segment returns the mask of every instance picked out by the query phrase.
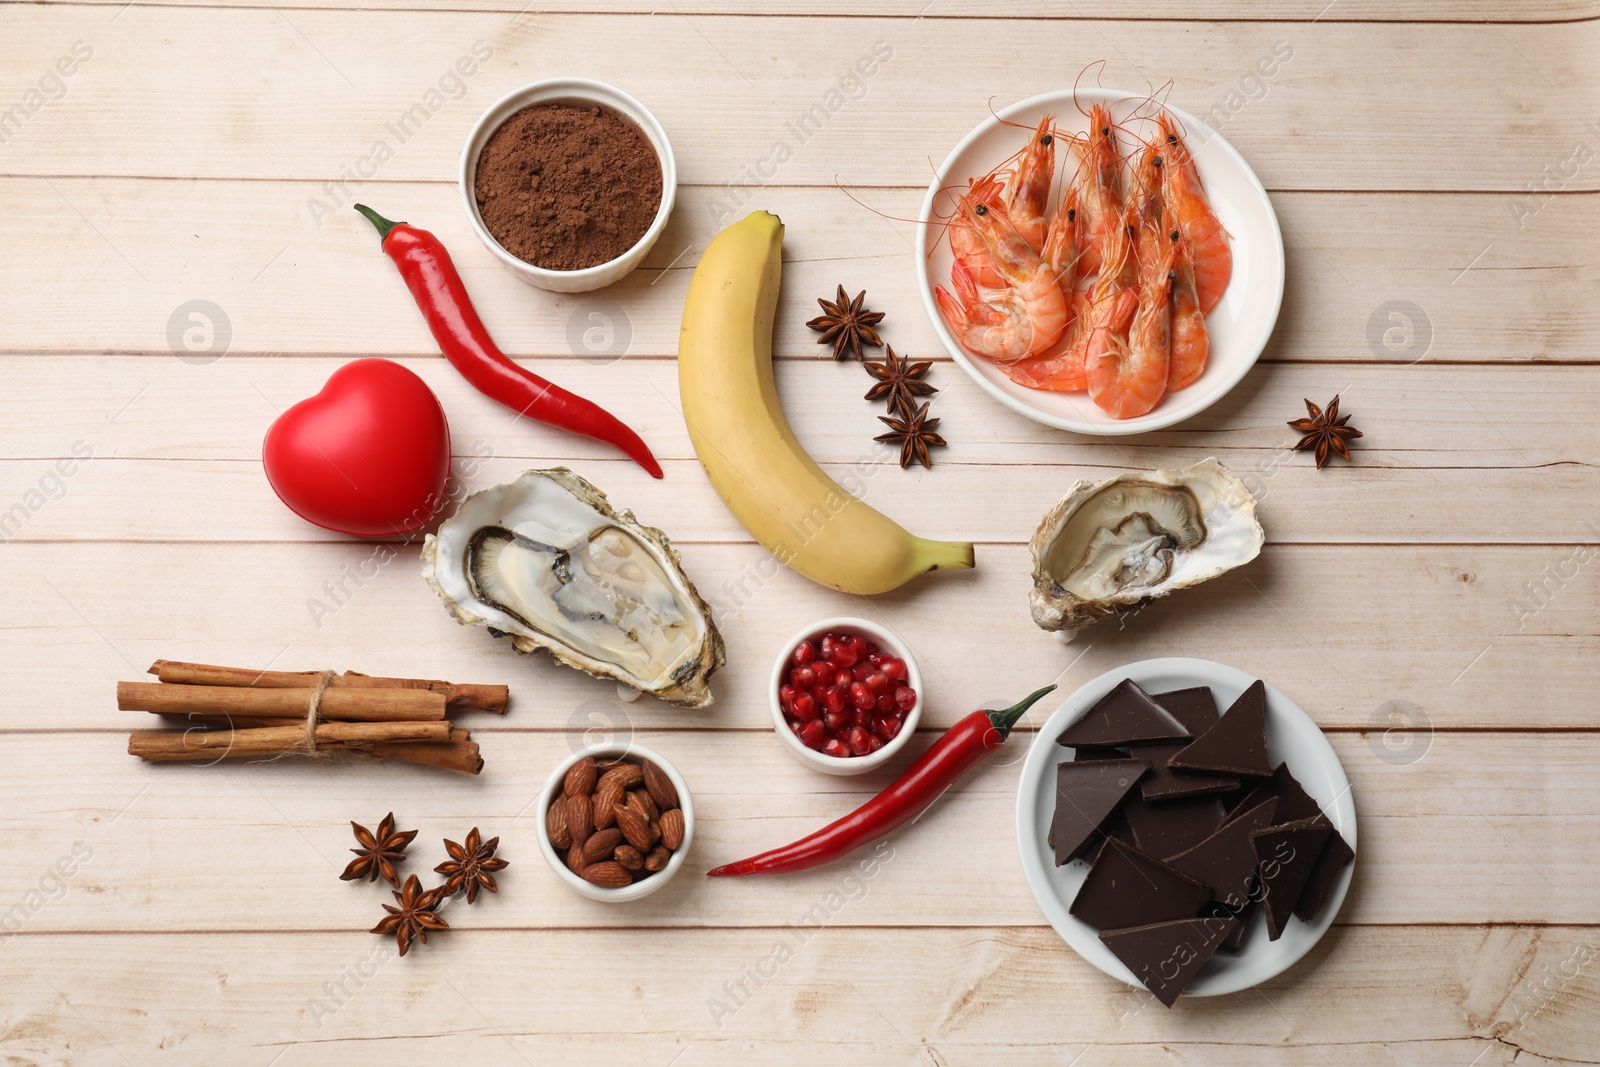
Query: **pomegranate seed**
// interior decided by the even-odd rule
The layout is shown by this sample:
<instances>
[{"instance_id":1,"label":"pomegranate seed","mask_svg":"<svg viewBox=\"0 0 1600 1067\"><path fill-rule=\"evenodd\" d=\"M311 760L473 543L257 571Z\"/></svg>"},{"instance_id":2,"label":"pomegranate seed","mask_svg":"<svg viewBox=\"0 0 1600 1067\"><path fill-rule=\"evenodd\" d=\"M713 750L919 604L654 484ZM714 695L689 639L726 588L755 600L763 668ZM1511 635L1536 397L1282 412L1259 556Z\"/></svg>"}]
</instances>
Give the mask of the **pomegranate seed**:
<instances>
[{"instance_id":1,"label":"pomegranate seed","mask_svg":"<svg viewBox=\"0 0 1600 1067\"><path fill-rule=\"evenodd\" d=\"M847 693L845 689L835 685L824 690L820 701L827 711L835 713L842 712L847 704Z\"/></svg>"},{"instance_id":2,"label":"pomegranate seed","mask_svg":"<svg viewBox=\"0 0 1600 1067\"><path fill-rule=\"evenodd\" d=\"M898 706L892 696L885 694L877 697L874 706L874 711L880 715L898 714Z\"/></svg>"},{"instance_id":3,"label":"pomegranate seed","mask_svg":"<svg viewBox=\"0 0 1600 1067\"><path fill-rule=\"evenodd\" d=\"M837 711L831 710L827 711L822 720L825 724L827 729L835 733L843 733L849 729L853 721L852 713L848 710L842 708Z\"/></svg>"},{"instance_id":4,"label":"pomegranate seed","mask_svg":"<svg viewBox=\"0 0 1600 1067\"><path fill-rule=\"evenodd\" d=\"M793 705L793 713L796 718L808 722L817 720L819 715L818 707L814 698L809 694L800 694L795 697Z\"/></svg>"},{"instance_id":5,"label":"pomegranate seed","mask_svg":"<svg viewBox=\"0 0 1600 1067\"><path fill-rule=\"evenodd\" d=\"M817 655L817 647L809 641L803 641L793 650L792 657L793 663L798 666L805 666L814 662Z\"/></svg>"},{"instance_id":6,"label":"pomegranate seed","mask_svg":"<svg viewBox=\"0 0 1600 1067\"><path fill-rule=\"evenodd\" d=\"M835 680L836 673L831 666L825 663L816 663L810 668L815 680L813 684L813 688L825 688L837 684Z\"/></svg>"},{"instance_id":7,"label":"pomegranate seed","mask_svg":"<svg viewBox=\"0 0 1600 1067\"><path fill-rule=\"evenodd\" d=\"M856 710L851 721L854 728L861 728L872 732L874 724L874 716L872 710Z\"/></svg>"},{"instance_id":8,"label":"pomegranate seed","mask_svg":"<svg viewBox=\"0 0 1600 1067\"><path fill-rule=\"evenodd\" d=\"M871 742L873 738L872 734L864 728L856 727L849 732L848 742L851 752L855 755L860 756L865 755L872 751Z\"/></svg>"},{"instance_id":9,"label":"pomegranate seed","mask_svg":"<svg viewBox=\"0 0 1600 1067\"><path fill-rule=\"evenodd\" d=\"M890 657L881 652L874 651L867 656L867 661L872 665L876 667L882 667L884 662Z\"/></svg>"},{"instance_id":10,"label":"pomegranate seed","mask_svg":"<svg viewBox=\"0 0 1600 1067\"><path fill-rule=\"evenodd\" d=\"M909 713L917 703L917 695L915 690L906 686L901 686L895 689L893 696L896 704L902 712Z\"/></svg>"},{"instance_id":11,"label":"pomegranate seed","mask_svg":"<svg viewBox=\"0 0 1600 1067\"><path fill-rule=\"evenodd\" d=\"M889 657L882 665L882 669L891 681L902 681L907 677L908 669L905 661L897 657Z\"/></svg>"},{"instance_id":12,"label":"pomegranate seed","mask_svg":"<svg viewBox=\"0 0 1600 1067\"><path fill-rule=\"evenodd\" d=\"M851 752L844 742L835 736L827 740L821 750L826 756L845 758L850 756Z\"/></svg>"},{"instance_id":13,"label":"pomegranate seed","mask_svg":"<svg viewBox=\"0 0 1600 1067\"><path fill-rule=\"evenodd\" d=\"M886 742L894 739L898 734L903 726L903 720L896 716L880 716L878 723L878 729L874 732Z\"/></svg>"},{"instance_id":14,"label":"pomegranate seed","mask_svg":"<svg viewBox=\"0 0 1600 1067\"><path fill-rule=\"evenodd\" d=\"M790 681L797 690L808 690L815 682L815 674L810 667L802 666L793 670L790 675Z\"/></svg>"},{"instance_id":15,"label":"pomegranate seed","mask_svg":"<svg viewBox=\"0 0 1600 1067\"><path fill-rule=\"evenodd\" d=\"M887 675L880 671L872 671L862 682L875 694L882 694L888 689L889 681Z\"/></svg>"},{"instance_id":16,"label":"pomegranate seed","mask_svg":"<svg viewBox=\"0 0 1600 1067\"><path fill-rule=\"evenodd\" d=\"M848 646L858 659L864 657L868 651L868 644L866 640L859 635L848 635L847 640Z\"/></svg>"},{"instance_id":17,"label":"pomegranate seed","mask_svg":"<svg viewBox=\"0 0 1600 1067\"><path fill-rule=\"evenodd\" d=\"M813 749L821 749L827 738L827 732L820 720L814 720L802 725L796 732L799 739L807 747Z\"/></svg>"},{"instance_id":18,"label":"pomegranate seed","mask_svg":"<svg viewBox=\"0 0 1600 1067\"><path fill-rule=\"evenodd\" d=\"M850 668L857 662L858 656L848 645L839 644L834 646L833 650L828 657L828 662L837 668Z\"/></svg>"},{"instance_id":19,"label":"pomegranate seed","mask_svg":"<svg viewBox=\"0 0 1600 1067\"><path fill-rule=\"evenodd\" d=\"M865 710L870 709L874 706L876 698L864 683L858 681L851 684L849 691L851 702L856 708Z\"/></svg>"}]
</instances>

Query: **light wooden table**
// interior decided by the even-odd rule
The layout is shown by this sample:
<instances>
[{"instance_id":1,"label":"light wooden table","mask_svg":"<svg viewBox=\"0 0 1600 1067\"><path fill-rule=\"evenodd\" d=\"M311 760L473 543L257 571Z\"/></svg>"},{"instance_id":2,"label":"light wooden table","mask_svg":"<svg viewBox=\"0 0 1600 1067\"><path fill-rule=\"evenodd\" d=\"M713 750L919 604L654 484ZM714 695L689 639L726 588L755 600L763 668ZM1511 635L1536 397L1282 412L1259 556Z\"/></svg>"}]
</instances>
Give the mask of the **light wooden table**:
<instances>
[{"instance_id":1,"label":"light wooden table","mask_svg":"<svg viewBox=\"0 0 1600 1067\"><path fill-rule=\"evenodd\" d=\"M1579 0L1052 1L1028 19L970 0L826 0L830 14L744 0L569 1L558 14L475 0L470 11L420 0L155 2L0 4L1 403L0 512L24 508L0 552L5 670L0 801L0 1059L9 1064L845 1064L1550 1064L1600 1060L1600 733L1596 733L1596 383L1600 5ZM1160 654L1211 657L1271 679L1324 725L1350 776L1362 823L1357 878L1335 929L1302 965L1258 990L1164 1009L1078 960L1044 923L1021 877L1011 825L1020 741L893 842L892 859L862 882L834 868L772 881L705 881L701 870L825 823L888 779L825 780L796 765L772 739L762 689L777 643L804 621L842 612L879 613L916 645L929 675L925 739L972 708ZM898 351L937 356L913 283L910 224L933 162L994 106L1070 83L1097 59L1108 87L1171 83L1172 102L1217 121L1269 187L1284 227L1290 275L1281 323L1260 365L1225 401L1182 427L1116 443L1058 434L1008 413L940 356L933 374L948 447L931 473L885 465L860 369L831 363L802 326L816 295L865 287ZM441 395L470 487L567 462L673 536L701 589L723 606L730 658L709 713L616 702L610 688L453 625L418 578L415 545L384 549L323 534L275 501L257 463L266 424L354 355L400 358ZM978 541L979 566L860 604L787 573L752 583L764 558L709 490L672 403L677 313L698 252L734 203L778 211L788 223L779 382L799 437L832 470L867 464L867 497L917 531ZM466 129L509 88L557 73L620 83L653 107L675 141L683 183L675 219L645 268L610 292L565 299L529 290L498 268L467 231L453 179ZM112 687L161 657L512 682L516 707L504 722L472 722L489 766L476 781L400 766L146 766L128 757ZM1026 537L1071 479L1214 456L1254 479L1270 541L1257 564L1064 649L1028 621ZM612 909L575 897L543 867L528 806L553 764L584 738L631 732L679 763L702 811L689 871L647 902ZM346 206L356 196L445 238L493 330L515 355L631 419L665 461L662 483L598 446L510 419L444 365L368 225ZM420 834L410 869L426 872L473 824L500 836L511 865L499 896L448 914L458 928L401 961L368 933L385 893L339 882L351 818L370 825L391 809ZM1338 392L1364 432L1356 464L1315 471L1283 423ZM751 178L793 121L880 39L893 57L774 173ZM628 334L622 358L595 357L569 340L597 314ZM209 300L220 357L183 348L186 304ZM489 54L466 79L449 73L475 47ZM1265 78L1255 64L1285 46L1293 56ZM821 930L793 929L820 902ZM404 142L390 127L418 104Z\"/></svg>"}]
</instances>

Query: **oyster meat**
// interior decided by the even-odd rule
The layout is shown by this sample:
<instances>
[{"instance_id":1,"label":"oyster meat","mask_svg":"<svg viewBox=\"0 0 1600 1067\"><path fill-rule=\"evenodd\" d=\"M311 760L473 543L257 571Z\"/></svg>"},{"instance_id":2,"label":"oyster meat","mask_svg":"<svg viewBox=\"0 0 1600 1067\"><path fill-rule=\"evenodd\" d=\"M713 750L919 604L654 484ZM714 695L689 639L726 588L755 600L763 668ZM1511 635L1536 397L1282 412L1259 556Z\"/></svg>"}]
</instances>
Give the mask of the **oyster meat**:
<instances>
[{"instance_id":1,"label":"oyster meat","mask_svg":"<svg viewBox=\"0 0 1600 1067\"><path fill-rule=\"evenodd\" d=\"M703 707L713 702L707 678L725 662L725 647L707 606L681 568L679 556L661 531L639 524L630 511L615 512L602 491L565 468L527 471L512 482L473 494L425 542L422 557L423 576L459 623L483 625L527 654L542 649L565 664L682 706Z\"/></svg>"},{"instance_id":2,"label":"oyster meat","mask_svg":"<svg viewBox=\"0 0 1600 1067\"><path fill-rule=\"evenodd\" d=\"M1099 621L1131 612L1150 600L1199 584L1256 558L1265 540L1256 515L1256 500L1242 482L1213 457L1187 468L1123 474L1101 482L1078 480L1042 521L1030 543L1034 567L1030 604L1034 620L1043 629L1060 632L1065 639Z\"/></svg>"}]
</instances>

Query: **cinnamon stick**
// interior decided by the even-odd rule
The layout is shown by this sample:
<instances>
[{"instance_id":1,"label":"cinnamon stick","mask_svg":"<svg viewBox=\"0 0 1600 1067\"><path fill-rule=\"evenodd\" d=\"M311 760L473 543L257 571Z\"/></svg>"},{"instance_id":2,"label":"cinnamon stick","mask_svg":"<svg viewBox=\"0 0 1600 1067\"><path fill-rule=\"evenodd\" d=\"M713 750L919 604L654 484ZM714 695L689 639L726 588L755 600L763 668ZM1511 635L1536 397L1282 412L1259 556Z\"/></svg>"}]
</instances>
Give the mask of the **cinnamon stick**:
<instances>
[{"instance_id":1,"label":"cinnamon stick","mask_svg":"<svg viewBox=\"0 0 1600 1067\"><path fill-rule=\"evenodd\" d=\"M261 689L306 688L315 684L319 672L262 671L160 659L148 669L164 683L240 687ZM440 680L368 676L359 672L348 671L333 677L329 688L408 689L442 693L452 710L475 709L505 714L509 704L509 689L504 685L459 684Z\"/></svg>"},{"instance_id":2,"label":"cinnamon stick","mask_svg":"<svg viewBox=\"0 0 1600 1067\"><path fill-rule=\"evenodd\" d=\"M246 688L227 686L121 682L117 684L118 709L170 714L200 713L304 720L308 713L312 688ZM446 712L446 697L440 693L416 689L328 688L319 701L319 719L328 720L370 722L421 721L444 720Z\"/></svg>"},{"instance_id":3,"label":"cinnamon stick","mask_svg":"<svg viewBox=\"0 0 1600 1067\"><path fill-rule=\"evenodd\" d=\"M360 751L373 756L399 760L477 775L484 765L477 743L471 741L468 731L457 729L451 731L450 741L381 742L361 746Z\"/></svg>"},{"instance_id":4,"label":"cinnamon stick","mask_svg":"<svg viewBox=\"0 0 1600 1067\"><path fill-rule=\"evenodd\" d=\"M301 750L307 734L301 725L282 726L233 730L137 731L129 735L128 753L153 762L184 761L198 759L265 758ZM319 751L368 746L386 742L449 742L453 730L448 722L434 722L329 722L316 726L316 743Z\"/></svg>"}]
</instances>

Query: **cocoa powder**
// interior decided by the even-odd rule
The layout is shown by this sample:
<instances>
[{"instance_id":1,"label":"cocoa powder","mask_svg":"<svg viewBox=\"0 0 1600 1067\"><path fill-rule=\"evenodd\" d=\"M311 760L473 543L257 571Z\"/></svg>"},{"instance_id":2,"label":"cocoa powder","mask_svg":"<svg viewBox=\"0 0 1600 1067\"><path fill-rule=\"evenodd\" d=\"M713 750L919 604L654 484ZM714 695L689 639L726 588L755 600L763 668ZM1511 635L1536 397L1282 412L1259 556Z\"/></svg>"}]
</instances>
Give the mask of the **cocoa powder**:
<instances>
[{"instance_id":1,"label":"cocoa powder","mask_svg":"<svg viewBox=\"0 0 1600 1067\"><path fill-rule=\"evenodd\" d=\"M639 241L652 224L663 197L663 174L659 159L645 134L628 119L599 106L551 103L527 107L508 118L485 143L476 168L474 194L485 225L498 242L514 256L547 270L578 270L602 264L620 256Z\"/></svg>"}]
</instances>

